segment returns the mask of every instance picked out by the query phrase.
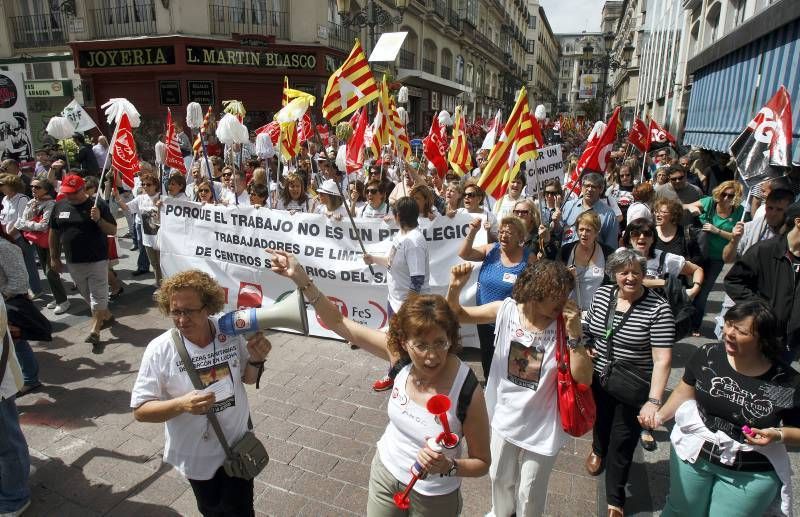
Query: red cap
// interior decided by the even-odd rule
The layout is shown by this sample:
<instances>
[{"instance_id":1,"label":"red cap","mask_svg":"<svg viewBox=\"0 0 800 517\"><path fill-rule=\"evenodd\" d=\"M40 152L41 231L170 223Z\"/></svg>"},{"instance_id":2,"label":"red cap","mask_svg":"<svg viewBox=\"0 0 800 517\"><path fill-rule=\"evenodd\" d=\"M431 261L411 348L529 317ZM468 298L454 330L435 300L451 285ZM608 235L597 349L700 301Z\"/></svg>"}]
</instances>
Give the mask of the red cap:
<instances>
[{"instance_id":1,"label":"red cap","mask_svg":"<svg viewBox=\"0 0 800 517\"><path fill-rule=\"evenodd\" d=\"M68 175L63 178L61 183L60 190L61 193L66 194L74 193L80 190L85 187L85 182L83 178L77 175Z\"/></svg>"}]
</instances>

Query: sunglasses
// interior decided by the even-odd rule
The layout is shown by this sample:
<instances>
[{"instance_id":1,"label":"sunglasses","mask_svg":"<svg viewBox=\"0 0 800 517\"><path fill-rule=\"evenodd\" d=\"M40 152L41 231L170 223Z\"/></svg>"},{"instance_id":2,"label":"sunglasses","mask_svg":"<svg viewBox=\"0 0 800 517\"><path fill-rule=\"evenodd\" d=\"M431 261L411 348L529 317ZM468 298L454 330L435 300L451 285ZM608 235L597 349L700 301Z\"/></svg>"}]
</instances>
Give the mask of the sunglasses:
<instances>
[{"instance_id":1,"label":"sunglasses","mask_svg":"<svg viewBox=\"0 0 800 517\"><path fill-rule=\"evenodd\" d=\"M545 195L550 196L554 196L558 194L558 192L556 191L544 191Z\"/></svg>"},{"instance_id":2,"label":"sunglasses","mask_svg":"<svg viewBox=\"0 0 800 517\"><path fill-rule=\"evenodd\" d=\"M653 232L649 230L646 230L642 231L633 231L631 232L631 236L635 238L640 236L649 237L653 237Z\"/></svg>"},{"instance_id":3,"label":"sunglasses","mask_svg":"<svg viewBox=\"0 0 800 517\"><path fill-rule=\"evenodd\" d=\"M530 211L528 210L513 210L513 214L517 216L526 216L530 214Z\"/></svg>"},{"instance_id":4,"label":"sunglasses","mask_svg":"<svg viewBox=\"0 0 800 517\"><path fill-rule=\"evenodd\" d=\"M209 193L212 191L209 189L198 189L198 193Z\"/></svg>"},{"instance_id":5,"label":"sunglasses","mask_svg":"<svg viewBox=\"0 0 800 517\"><path fill-rule=\"evenodd\" d=\"M232 175L232 173L224 173L223 172L222 177L231 177Z\"/></svg>"},{"instance_id":6,"label":"sunglasses","mask_svg":"<svg viewBox=\"0 0 800 517\"><path fill-rule=\"evenodd\" d=\"M469 192L465 192L464 195L464 196L470 198L475 197L479 197L479 194L473 191Z\"/></svg>"},{"instance_id":7,"label":"sunglasses","mask_svg":"<svg viewBox=\"0 0 800 517\"><path fill-rule=\"evenodd\" d=\"M724 193L720 196L722 200L723 199L733 199L735 198L735 194L728 193Z\"/></svg>"},{"instance_id":8,"label":"sunglasses","mask_svg":"<svg viewBox=\"0 0 800 517\"><path fill-rule=\"evenodd\" d=\"M379 190L377 189L366 189L366 193L369 194L375 194L379 192Z\"/></svg>"},{"instance_id":9,"label":"sunglasses","mask_svg":"<svg viewBox=\"0 0 800 517\"><path fill-rule=\"evenodd\" d=\"M672 182L678 182L683 180L685 176L680 176L678 177L671 177L668 179Z\"/></svg>"}]
</instances>

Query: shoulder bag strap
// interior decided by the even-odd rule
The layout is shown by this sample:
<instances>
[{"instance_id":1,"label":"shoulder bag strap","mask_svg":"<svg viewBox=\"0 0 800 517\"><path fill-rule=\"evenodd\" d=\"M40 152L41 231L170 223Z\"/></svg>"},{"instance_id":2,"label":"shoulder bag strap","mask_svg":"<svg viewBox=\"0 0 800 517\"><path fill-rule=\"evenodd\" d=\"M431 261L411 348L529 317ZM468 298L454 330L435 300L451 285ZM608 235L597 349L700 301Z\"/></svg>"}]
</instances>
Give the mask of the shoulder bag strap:
<instances>
[{"instance_id":1,"label":"shoulder bag strap","mask_svg":"<svg viewBox=\"0 0 800 517\"><path fill-rule=\"evenodd\" d=\"M648 288L644 286L644 291L643 295L632 303L619 322L616 326L612 326L615 313L616 313L618 288L612 291L612 300L609 305L609 310L606 316L606 335L607 359L610 363L613 359L613 349L612 344L614 336L617 332L625 323L630 316L637 305L647 297L648 292Z\"/></svg>"},{"instance_id":2,"label":"shoulder bag strap","mask_svg":"<svg viewBox=\"0 0 800 517\"><path fill-rule=\"evenodd\" d=\"M657 272L657 273L660 278L663 274L664 266L665 264L666 252L662 250L658 250L660 251L659 264Z\"/></svg>"},{"instance_id":3,"label":"shoulder bag strap","mask_svg":"<svg viewBox=\"0 0 800 517\"><path fill-rule=\"evenodd\" d=\"M467 413L473 394L479 383L475 374L470 367L459 392L456 414L459 420L463 425L466 419Z\"/></svg>"},{"instance_id":4,"label":"shoulder bag strap","mask_svg":"<svg viewBox=\"0 0 800 517\"><path fill-rule=\"evenodd\" d=\"M196 390L201 390L205 389L199 376L192 363L184 343L177 329L173 328L171 332L172 339L191 381ZM206 415L212 426L228 458L233 457L232 452L222 430L215 414L209 411Z\"/></svg>"},{"instance_id":5,"label":"shoulder bag strap","mask_svg":"<svg viewBox=\"0 0 800 517\"><path fill-rule=\"evenodd\" d=\"M8 329L4 335L2 342L3 349L2 350L2 354L0 357L0 384L2 384L4 377L12 343L10 341L8 335Z\"/></svg>"}]
</instances>

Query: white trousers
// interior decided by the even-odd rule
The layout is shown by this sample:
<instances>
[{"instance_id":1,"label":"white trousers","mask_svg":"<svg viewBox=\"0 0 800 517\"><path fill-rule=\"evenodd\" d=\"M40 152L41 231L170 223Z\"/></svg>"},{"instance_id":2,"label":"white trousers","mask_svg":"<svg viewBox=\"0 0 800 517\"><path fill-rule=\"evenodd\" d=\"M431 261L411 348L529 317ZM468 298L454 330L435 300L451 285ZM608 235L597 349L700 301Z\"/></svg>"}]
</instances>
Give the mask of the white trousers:
<instances>
[{"instance_id":1,"label":"white trousers","mask_svg":"<svg viewBox=\"0 0 800 517\"><path fill-rule=\"evenodd\" d=\"M492 484L492 511L489 515L496 517L509 517L516 512L516 517L541 517L544 513L548 481L556 460L557 456L545 456L521 448L507 441L493 430L491 440L491 454L492 460L489 472Z\"/></svg>"}]
</instances>

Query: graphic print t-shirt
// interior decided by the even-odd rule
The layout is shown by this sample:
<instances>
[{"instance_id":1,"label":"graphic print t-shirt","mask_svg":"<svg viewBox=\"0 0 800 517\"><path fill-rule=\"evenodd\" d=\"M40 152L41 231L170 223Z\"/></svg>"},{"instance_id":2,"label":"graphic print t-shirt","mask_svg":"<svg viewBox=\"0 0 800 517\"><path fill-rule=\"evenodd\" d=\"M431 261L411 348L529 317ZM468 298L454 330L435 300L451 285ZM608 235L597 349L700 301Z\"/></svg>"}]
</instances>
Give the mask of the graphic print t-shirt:
<instances>
[{"instance_id":1,"label":"graphic print t-shirt","mask_svg":"<svg viewBox=\"0 0 800 517\"><path fill-rule=\"evenodd\" d=\"M213 343L201 348L188 340L184 341L193 364L204 385L215 392L216 401L213 407L229 445L234 443L242 437L247 429L249 407L241 377L249 356L243 337L216 333L216 351ZM206 416L184 413L166 422L164 454L164 460L174 466L188 479L206 480L211 478L224 461L224 451ZM166 331L149 343L143 357L138 376L131 394L131 407L136 408L149 401L156 400L168 400L184 395L194 389L178 352L173 343L170 331Z\"/></svg>"},{"instance_id":2,"label":"graphic print t-shirt","mask_svg":"<svg viewBox=\"0 0 800 517\"><path fill-rule=\"evenodd\" d=\"M688 362L683 377L684 382L695 387L697 403L707 427L712 431L721 430L738 441L745 441L740 428L744 425L761 429L783 425L800 426L800 374L790 367L776 362L763 376L749 377L736 372L729 364L723 343L712 343L704 346L695 352Z\"/></svg>"}]
</instances>

